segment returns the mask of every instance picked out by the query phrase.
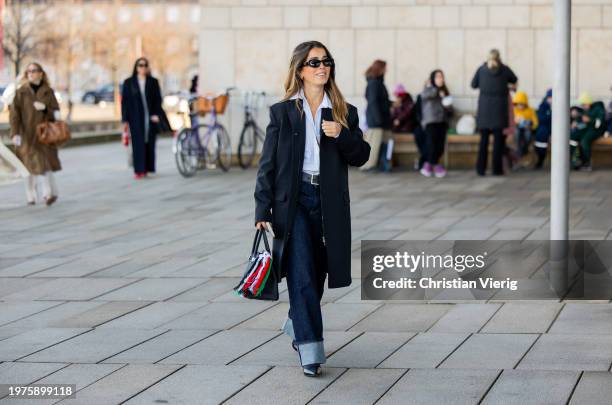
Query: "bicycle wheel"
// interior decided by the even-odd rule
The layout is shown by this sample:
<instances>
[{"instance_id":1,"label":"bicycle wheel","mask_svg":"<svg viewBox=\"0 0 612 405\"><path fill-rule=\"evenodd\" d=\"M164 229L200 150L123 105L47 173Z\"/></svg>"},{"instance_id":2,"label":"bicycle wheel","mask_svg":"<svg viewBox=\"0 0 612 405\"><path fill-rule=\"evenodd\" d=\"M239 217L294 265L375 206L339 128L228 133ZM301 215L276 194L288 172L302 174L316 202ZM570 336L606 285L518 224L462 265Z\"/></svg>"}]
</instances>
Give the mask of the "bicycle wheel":
<instances>
[{"instance_id":1,"label":"bicycle wheel","mask_svg":"<svg viewBox=\"0 0 612 405\"><path fill-rule=\"evenodd\" d=\"M238 149L238 158L240 166L244 169L246 169L252 165L255 155L257 148L257 139L256 126L252 123L246 125L243 129L241 134L240 141Z\"/></svg>"},{"instance_id":2,"label":"bicycle wheel","mask_svg":"<svg viewBox=\"0 0 612 405\"><path fill-rule=\"evenodd\" d=\"M226 130L223 126L219 126L216 132L217 138L218 149L217 150L217 160L222 170L227 172L231 168L232 155L231 144L229 135Z\"/></svg>"},{"instance_id":3,"label":"bicycle wheel","mask_svg":"<svg viewBox=\"0 0 612 405\"><path fill-rule=\"evenodd\" d=\"M194 139L192 135L192 130L189 128L184 128L177 136L176 142L175 159L178 171L184 177L192 177L197 171L199 160L199 155L197 145L197 140Z\"/></svg>"}]
</instances>

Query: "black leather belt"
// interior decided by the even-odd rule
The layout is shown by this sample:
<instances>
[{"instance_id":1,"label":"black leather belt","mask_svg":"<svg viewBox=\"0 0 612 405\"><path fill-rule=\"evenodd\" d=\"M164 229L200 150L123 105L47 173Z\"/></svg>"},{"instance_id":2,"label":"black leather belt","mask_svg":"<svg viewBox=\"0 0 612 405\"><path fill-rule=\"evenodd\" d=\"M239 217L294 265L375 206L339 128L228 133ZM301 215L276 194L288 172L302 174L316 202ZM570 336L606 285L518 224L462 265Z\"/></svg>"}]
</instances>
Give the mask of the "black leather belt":
<instances>
[{"instance_id":1,"label":"black leather belt","mask_svg":"<svg viewBox=\"0 0 612 405\"><path fill-rule=\"evenodd\" d=\"M302 173L302 181L304 181L310 184L317 186L319 186L319 175L314 175L309 173L303 172Z\"/></svg>"}]
</instances>

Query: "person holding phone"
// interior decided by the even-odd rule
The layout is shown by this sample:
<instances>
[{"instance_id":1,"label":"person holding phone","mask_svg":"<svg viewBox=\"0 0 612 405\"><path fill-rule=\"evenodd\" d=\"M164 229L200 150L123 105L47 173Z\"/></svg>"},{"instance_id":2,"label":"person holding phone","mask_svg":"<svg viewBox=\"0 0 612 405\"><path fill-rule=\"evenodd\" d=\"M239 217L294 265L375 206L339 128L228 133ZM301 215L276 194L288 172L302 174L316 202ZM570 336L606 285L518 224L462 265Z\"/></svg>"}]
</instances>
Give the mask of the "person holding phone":
<instances>
[{"instance_id":1,"label":"person holding phone","mask_svg":"<svg viewBox=\"0 0 612 405\"><path fill-rule=\"evenodd\" d=\"M351 284L351 234L348 180L348 165L361 166L369 160L370 148L360 131L357 109L346 102L335 81L335 62L328 49L317 40L300 43L293 51L285 84L285 95L282 101L270 106L270 119L260 160L255 189L255 226L259 229L273 230L273 265L287 281L290 307L287 319L282 328L292 339L292 346L297 351L305 376L317 376L321 373L320 365L325 362L321 308L320 304L326 278L329 288L345 287Z\"/></svg>"}]
</instances>

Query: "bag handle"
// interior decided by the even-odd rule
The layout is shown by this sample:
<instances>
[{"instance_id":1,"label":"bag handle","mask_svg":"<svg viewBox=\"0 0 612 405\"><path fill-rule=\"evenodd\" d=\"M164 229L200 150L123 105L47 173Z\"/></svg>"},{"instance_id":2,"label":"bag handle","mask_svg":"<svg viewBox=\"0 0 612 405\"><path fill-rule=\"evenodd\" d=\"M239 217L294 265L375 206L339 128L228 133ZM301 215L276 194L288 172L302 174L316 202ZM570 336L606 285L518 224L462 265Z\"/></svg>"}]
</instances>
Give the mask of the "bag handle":
<instances>
[{"instance_id":1,"label":"bag handle","mask_svg":"<svg viewBox=\"0 0 612 405\"><path fill-rule=\"evenodd\" d=\"M266 231L258 229L257 230L254 239L251 252L251 256L252 258L256 254L260 244L262 237L263 237L265 249L269 252L271 252L266 234Z\"/></svg>"}]
</instances>

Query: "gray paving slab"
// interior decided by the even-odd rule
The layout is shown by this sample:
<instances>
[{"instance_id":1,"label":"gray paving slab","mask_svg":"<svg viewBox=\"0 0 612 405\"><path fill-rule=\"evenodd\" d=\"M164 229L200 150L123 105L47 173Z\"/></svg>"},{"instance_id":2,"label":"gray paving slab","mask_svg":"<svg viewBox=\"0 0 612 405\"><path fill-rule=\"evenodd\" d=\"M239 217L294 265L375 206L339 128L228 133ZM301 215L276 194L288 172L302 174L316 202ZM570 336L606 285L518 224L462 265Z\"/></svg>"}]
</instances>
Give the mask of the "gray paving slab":
<instances>
[{"instance_id":1,"label":"gray paving slab","mask_svg":"<svg viewBox=\"0 0 612 405\"><path fill-rule=\"evenodd\" d=\"M95 363L99 362L163 333L163 331L116 329L95 329L88 332L67 340L43 350L39 351L24 358L23 361L38 362L60 361L74 363Z\"/></svg>"},{"instance_id":2,"label":"gray paving slab","mask_svg":"<svg viewBox=\"0 0 612 405\"><path fill-rule=\"evenodd\" d=\"M46 310L55 306L61 305L61 302L51 301L27 301L25 302L0 302L0 325L4 325Z\"/></svg>"},{"instance_id":3,"label":"gray paving slab","mask_svg":"<svg viewBox=\"0 0 612 405\"><path fill-rule=\"evenodd\" d=\"M565 404L568 400L579 376L579 372L561 371L521 370L504 370L503 372L486 396L481 404L492 405L496 405L500 404L509 405L548 405ZM586 402L583 404L590 404L590 402Z\"/></svg>"},{"instance_id":4,"label":"gray paving slab","mask_svg":"<svg viewBox=\"0 0 612 405\"><path fill-rule=\"evenodd\" d=\"M482 333L542 333L546 332L563 306L560 302L538 302L525 303L517 302L507 302L501 308L482 329Z\"/></svg>"},{"instance_id":5,"label":"gray paving slab","mask_svg":"<svg viewBox=\"0 0 612 405\"><path fill-rule=\"evenodd\" d=\"M377 367L382 368L435 368L468 338L469 334L463 333L454 334L446 333L419 333L387 358Z\"/></svg>"},{"instance_id":6,"label":"gray paving slab","mask_svg":"<svg viewBox=\"0 0 612 405\"><path fill-rule=\"evenodd\" d=\"M227 364L277 336L280 332L274 331L235 329L220 332L206 338L162 360L161 363L166 364L193 364L222 365Z\"/></svg>"},{"instance_id":7,"label":"gray paving slab","mask_svg":"<svg viewBox=\"0 0 612 405\"><path fill-rule=\"evenodd\" d=\"M395 369L349 369L344 373L330 385L317 395L309 404L372 404L379 398L401 377L405 370Z\"/></svg>"},{"instance_id":8,"label":"gray paving slab","mask_svg":"<svg viewBox=\"0 0 612 405\"><path fill-rule=\"evenodd\" d=\"M6 298L23 291L36 287L41 288L52 282L53 281L49 279L37 278L20 278L4 277L0 277L0 297L3 301L10 300L10 298Z\"/></svg>"},{"instance_id":9,"label":"gray paving slab","mask_svg":"<svg viewBox=\"0 0 612 405\"><path fill-rule=\"evenodd\" d=\"M351 328L352 331L376 331L399 332L419 332L427 330L444 315L447 311L451 309L451 305L439 304L432 305L424 304L397 304L393 303L384 305L375 311Z\"/></svg>"},{"instance_id":10,"label":"gray paving slab","mask_svg":"<svg viewBox=\"0 0 612 405\"><path fill-rule=\"evenodd\" d=\"M289 366L294 366L299 365L299 355L291 348L291 340L287 335L282 334L236 360L233 364L252 365ZM324 345L326 356L330 356L341 348L349 343L357 337L360 333L354 332L329 331L324 333Z\"/></svg>"},{"instance_id":11,"label":"gray paving slab","mask_svg":"<svg viewBox=\"0 0 612 405\"><path fill-rule=\"evenodd\" d=\"M100 278L96 279L90 278L61 278L57 279L51 279L43 284L33 286L3 297L3 299L8 301L21 300L71 300L80 301L93 299L106 293L134 282L134 280L115 278Z\"/></svg>"},{"instance_id":12,"label":"gray paving slab","mask_svg":"<svg viewBox=\"0 0 612 405\"><path fill-rule=\"evenodd\" d=\"M103 362L108 363L128 363L135 364L139 363L146 364L150 364L155 363L172 355L204 339L217 332L216 330L171 330L169 331L109 358Z\"/></svg>"},{"instance_id":13,"label":"gray paving slab","mask_svg":"<svg viewBox=\"0 0 612 405\"><path fill-rule=\"evenodd\" d=\"M277 404L283 403L290 404L303 404L308 402L340 376L346 370L339 368L324 368L323 373L317 378L308 378L304 376L301 367L275 367L257 379L235 395L227 400L227 404Z\"/></svg>"},{"instance_id":14,"label":"gray paving slab","mask_svg":"<svg viewBox=\"0 0 612 405\"><path fill-rule=\"evenodd\" d=\"M391 404L428 405L434 404L439 405L476 405L485 394L500 372L496 370L456 369L411 369L398 381L391 388L377 403L383 405Z\"/></svg>"},{"instance_id":15,"label":"gray paving slab","mask_svg":"<svg viewBox=\"0 0 612 405\"><path fill-rule=\"evenodd\" d=\"M141 269L128 275L131 278L143 278L172 277L173 273L198 261L196 260L198 259L177 257L178 258L163 259L159 262Z\"/></svg>"},{"instance_id":16,"label":"gray paving slab","mask_svg":"<svg viewBox=\"0 0 612 405\"><path fill-rule=\"evenodd\" d=\"M96 278L110 278L125 277L133 273L149 266L156 265L160 260L156 258L147 258L139 259L131 258L117 264L89 275L89 277Z\"/></svg>"},{"instance_id":17,"label":"gray paving slab","mask_svg":"<svg viewBox=\"0 0 612 405\"><path fill-rule=\"evenodd\" d=\"M347 330L363 319L369 314L376 310L381 305L370 303L355 303L351 304L335 303L328 303L322 306L323 322L325 330Z\"/></svg>"},{"instance_id":18,"label":"gray paving slab","mask_svg":"<svg viewBox=\"0 0 612 405\"><path fill-rule=\"evenodd\" d=\"M374 332L366 332L364 333L336 352L327 360L327 365L333 367L360 368L374 368L393 353L401 346L414 336L414 333Z\"/></svg>"},{"instance_id":19,"label":"gray paving slab","mask_svg":"<svg viewBox=\"0 0 612 405\"><path fill-rule=\"evenodd\" d=\"M168 376L180 368L182 366L164 365L127 365L79 391L78 391L75 399L68 399L59 403L81 404L85 405L98 404L115 404L123 402Z\"/></svg>"},{"instance_id":20,"label":"gray paving slab","mask_svg":"<svg viewBox=\"0 0 612 405\"><path fill-rule=\"evenodd\" d=\"M213 404L218 404L243 388L266 372L269 368L261 366L216 366L188 365L126 402L131 405L158 403L185 404L192 404L197 397L197 403L202 405Z\"/></svg>"},{"instance_id":21,"label":"gray paving slab","mask_svg":"<svg viewBox=\"0 0 612 405\"><path fill-rule=\"evenodd\" d=\"M612 361L612 335L592 335L582 334L578 335L560 334L546 334L541 336L539 340L527 354L517 367L519 369L548 370L574 370L597 371L608 370Z\"/></svg>"},{"instance_id":22,"label":"gray paving slab","mask_svg":"<svg viewBox=\"0 0 612 405\"><path fill-rule=\"evenodd\" d=\"M124 364L71 364L52 373L41 379L36 380L36 384L75 384L77 390L81 390L87 386L125 366ZM25 399L21 398L10 399L6 398L1 402L4 404L27 405L50 405L58 402L58 399ZM22 363L29 364L41 365L50 363Z\"/></svg>"},{"instance_id":23,"label":"gray paving slab","mask_svg":"<svg viewBox=\"0 0 612 405\"><path fill-rule=\"evenodd\" d=\"M500 308L501 304L489 304L468 303L464 304L456 304L429 329L430 332L455 333L474 332L478 332L482 327L496 312Z\"/></svg>"},{"instance_id":24,"label":"gray paving slab","mask_svg":"<svg viewBox=\"0 0 612 405\"><path fill-rule=\"evenodd\" d=\"M79 258L57 266L54 266L48 269L36 273L36 277L82 277L96 272L120 263L126 259L120 259L104 257L97 257L95 258Z\"/></svg>"},{"instance_id":25,"label":"gray paving slab","mask_svg":"<svg viewBox=\"0 0 612 405\"><path fill-rule=\"evenodd\" d=\"M3 340L0 346L0 361L11 361L19 359L53 345L66 340L86 332L90 329L82 328L41 328L39 329L32 329ZM53 359L48 362L60 361Z\"/></svg>"},{"instance_id":26,"label":"gray paving slab","mask_svg":"<svg viewBox=\"0 0 612 405\"><path fill-rule=\"evenodd\" d=\"M551 327L548 333L586 334L603 334L608 335L612 334L612 305L607 304L567 303L561 311Z\"/></svg>"},{"instance_id":27,"label":"gray paving slab","mask_svg":"<svg viewBox=\"0 0 612 405\"><path fill-rule=\"evenodd\" d=\"M274 305L276 303L269 301L254 301L248 302L243 301L234 303L233 302L221 303L213 302L172 321L163 324L163 326L172 329L228 329L252 317Z\"/></svg>"},{"instance_id":28,"label":"gray paving slab","mask_svg":"<svg viewBox=\"0 0 612 405\"><path fill-rule=\"evenodd\" d=\"M4 384L28 384L34 382L67 366L69 364L52 362L48 363L35 363L13 362L4 362L0 364L0 380ZM0 398L4 396L5 392L0 392Z\"/></svg>"},{"instance_id":29,"label":"gray paving slab","mask_svg":"<svg viewBox=\"0 0 612 405\"><path fill-rule=\"evenodd\" d=\"M200 279L188 279L164 278L162 279L143 279L122 288L113 291L99 297L96 299L109 301L120 300L125 301L129 300L148 301L160 301L168 299L199 285L204 281Z\"/></svg>"},{"instance_id":30,"label":"gray paving slab","mask_svg":"<svg viewBox=\"0 0 612 405\"><path fill-rule=\"evenodd\" d=\"M239 283L240 278L224 277L215 277L208 280L202 284L170 299L170 301L177 302L205 302L214 299L223 294L233 291L233 287Z\"/></svg>"},{"instance_id":31,"label":"gray paving slab","mask_svg":"<svg viewBox=\"0 0 612 405\"><path fill-rule=\"evenodd\" d=\"M514 368L524 355L530 348L537 339L539 335L535 334L473 334L446 359L440 366L442 368L465 368L488 369L497 369Z\"/></svg>"},{"instance_id":32,"label":"gray paving slab","mask_svg":"<svg viewBox=\"0 0 612 405\"><path fill-rule=\"evenodd\" d=\"M68 262L73 259L63 258L51 258L46 257L42 258L34 258L20 262L11 266L0 269L0 277L25 277L42 271Z\"/></svg>"},{"instance_id":33,"label":"gray paving slab","mask_svg":"<svg viewBox=\"0 0 612 405\"><path fill-rule=\"evenodd\" d=\"M589 371L583 373L571 397L569 405L579 405L583 404L596 405L605 405L609 404L612 397L612 373L607 371L595 372L587 372Z\"/></svg>"},{"instance_id":34,"label":"gray paving slab","mask_svg":"<svg viewBox=\"0 0 612 405\"><path fill-rule=\"evenodd\" d=\"M288 315L289 304L281 301L280 303L241 323L234 327L238 329L261 329L279 331ZM327 330L327 326L323 328Z\"/></svg>"},{"instance_id":35,"label":"gray paving slab","mask_svg":"<svg viewBox=\"0 0 612 405\"><path fill-rule=\"evenodd\" d=\"M206 303L194 302L181 303L169 302L156 302L105 323L99 326L102 328L116 328L139 329L154 329L168 322L170 322L207 304Z\"/></svg>"}]
</instances>

